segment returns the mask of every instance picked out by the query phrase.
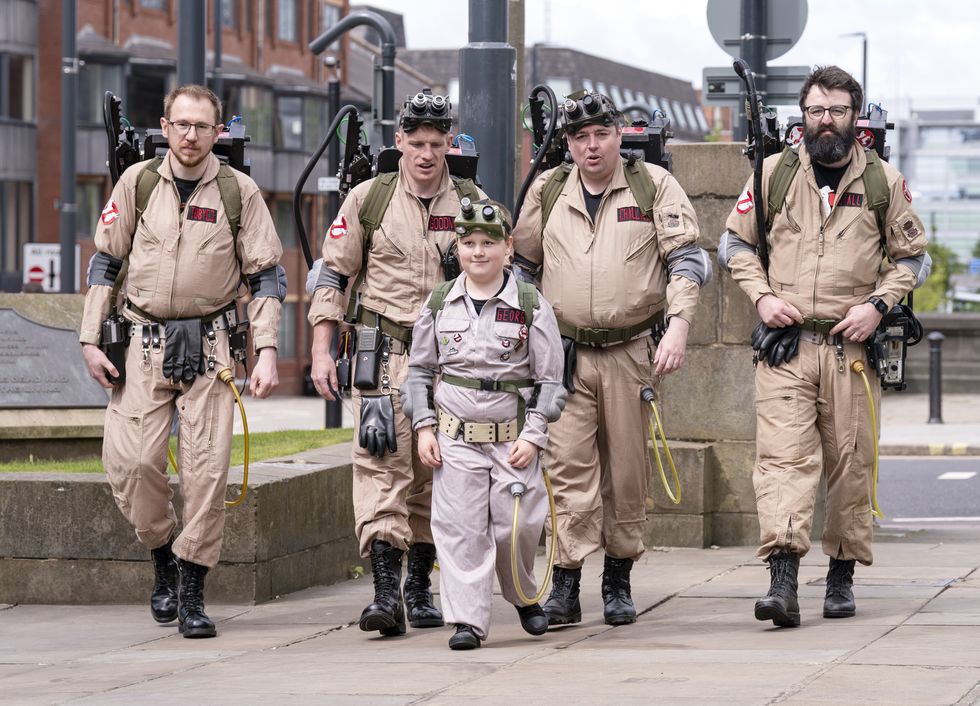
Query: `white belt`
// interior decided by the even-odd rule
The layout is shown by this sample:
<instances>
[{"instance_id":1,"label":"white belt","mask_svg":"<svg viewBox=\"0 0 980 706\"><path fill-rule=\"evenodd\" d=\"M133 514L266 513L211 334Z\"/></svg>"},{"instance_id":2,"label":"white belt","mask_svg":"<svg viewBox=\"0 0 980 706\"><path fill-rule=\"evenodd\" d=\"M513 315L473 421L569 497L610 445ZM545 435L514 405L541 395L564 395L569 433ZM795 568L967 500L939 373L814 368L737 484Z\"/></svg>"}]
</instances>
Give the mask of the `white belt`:
<instances>
[{"instance_id":1,"label":"white belt","mask_svg":"<svg viewBox=\"0 0 980 706\"><path fill-rule=\"evenodd\" d=\"M465 422L440 409L437 413L439 431L453 439L457 439L462 431L464 441L471 443L492 443L516 440L519 436L517 420L500 423L489 422L483 423Z\"/></svg>"}]
</instances>

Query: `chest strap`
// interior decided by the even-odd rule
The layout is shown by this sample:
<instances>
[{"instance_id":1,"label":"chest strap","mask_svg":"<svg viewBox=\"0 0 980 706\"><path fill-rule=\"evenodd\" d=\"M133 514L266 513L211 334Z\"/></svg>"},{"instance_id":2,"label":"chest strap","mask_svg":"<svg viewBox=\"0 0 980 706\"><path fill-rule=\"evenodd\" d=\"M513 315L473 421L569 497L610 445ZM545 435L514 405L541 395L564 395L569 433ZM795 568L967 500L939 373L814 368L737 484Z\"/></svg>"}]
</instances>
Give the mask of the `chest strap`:
<instances>
[{"instance_id":1,"label":"chest strap","mask_svg":"<svg viewBox=\"0 0 980 706\"><path fill-rule=\"evenodd\" d=\"M664 311L660 309L647 319L637 324L622 328L597 328L577 327L560 320L558 322L559 331L562 336L574 339L576 343L596 347L606 347L629 341L641 334L656 328L663 323Z\"/></svg>"},{"instance_id":2,"label":"chest strap","mask_svg":"<svg viewBox=\"0 0 980 706\"><path fill-rule=\"evenodd\" d=\"M517 417L518 433L522 432L526 413L526 403L520 391L524 388L532 388L535 384L534 380L530 379L497 380L485 379L475 379L452 375L443 374L440 381L456 386L471 389L486 391L499 391L506 392L516 395L518 400L518 413Z\"/></svg>"}]
</instances>

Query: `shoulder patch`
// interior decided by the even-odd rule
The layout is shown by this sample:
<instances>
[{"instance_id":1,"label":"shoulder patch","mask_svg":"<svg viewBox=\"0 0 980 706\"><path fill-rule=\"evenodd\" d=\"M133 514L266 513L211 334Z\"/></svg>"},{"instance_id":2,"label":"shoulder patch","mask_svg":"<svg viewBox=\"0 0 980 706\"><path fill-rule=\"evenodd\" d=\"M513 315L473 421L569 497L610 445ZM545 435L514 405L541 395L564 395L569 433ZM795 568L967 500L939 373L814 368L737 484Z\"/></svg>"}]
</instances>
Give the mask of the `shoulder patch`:
<instances>
[{"instance_id":1,"label":"shoulder patch","mask_svg":"<svg viewBox=\"0 0 980 706\"><path fill-rule=\"evenodd\" d=\"M114 201L110 199L110 201L105 206L101 213L101 221L104 225L109 226L117 219L120 214L117 206Z\"/></svg>"},{"instance_id":2,"label":"shoulder patch","mask_svg":"<svg viewBox=\"0 0 980 706\"><path fill-rule=\"evenodd\" d=\"M913 218L910 216L901 221L900 226L908 241L911 241L921 234Z\"/></svg>"},{"instance_id":3,"label":"shoulder patch","mask_svg":"<svg viewBox=\"0 0 980 706\"><path fill-rule=\"evenodd\" d=\"M328 234L331 239L339 239L343 237L347 234L347 223L346 218L343 213L339 213L328 229Z\"/></svg>"},{"instance_id":4,"label":"shoulder patch","mask_svg":"<svg viewBox=\"0 0 980 706\"><path fill-rule=\"evenodd\" d=\"M910 203L912 202L912 196L908 188L907 183L905 179L903 179L902 186L903 194L906 200Z\"/></svg>"},{"instance_id":5,"label":"shoulder patch","mask_svg":"<svg viewBox=\"0 0 980 706\"><path fill-rule=\"evenodd\" d=\"M739 214L744 215L750 212L754 206L754 202L752 194L750 190L746 188L739 197L736 206L736 210Z\"/></svg>"}]
</instances>

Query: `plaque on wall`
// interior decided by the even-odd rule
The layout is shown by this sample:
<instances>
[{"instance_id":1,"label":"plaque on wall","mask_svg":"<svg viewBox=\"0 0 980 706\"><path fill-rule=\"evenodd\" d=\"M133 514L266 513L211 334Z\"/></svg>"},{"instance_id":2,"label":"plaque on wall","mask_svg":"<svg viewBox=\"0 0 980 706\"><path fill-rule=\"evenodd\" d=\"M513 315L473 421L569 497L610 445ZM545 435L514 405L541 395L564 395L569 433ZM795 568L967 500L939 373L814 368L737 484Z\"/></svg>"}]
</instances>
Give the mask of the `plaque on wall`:
<instances>
[{"instance_id":1,"label":"plaque on wall","mask_svg":"<svg viewBox=\"0 0 980 706\"><path fill-rule=\"evenodd\" d=\"M11 309L3 308L0 312L0 409L25 408L91 408L106 407L110 393L91 378L81 352L77 331L39 324Z\"/></svg>"}]
</instances>

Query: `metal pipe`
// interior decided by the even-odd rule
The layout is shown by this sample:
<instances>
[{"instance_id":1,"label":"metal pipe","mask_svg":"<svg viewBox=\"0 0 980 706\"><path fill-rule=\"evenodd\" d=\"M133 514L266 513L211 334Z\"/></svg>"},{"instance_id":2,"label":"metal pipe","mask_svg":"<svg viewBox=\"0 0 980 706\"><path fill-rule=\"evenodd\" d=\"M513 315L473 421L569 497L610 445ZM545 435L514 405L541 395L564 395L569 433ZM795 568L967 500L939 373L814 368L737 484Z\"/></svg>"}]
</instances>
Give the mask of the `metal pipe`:
<instances>
[{"instance_id":1,"label":"metal pipe","mask_svg":"<svg viewBox=\"0 0 980 706\"><path fill-rule=\"evenodd\" d=\"M767 36L767 0L741 0L740 15L741 42L740 47L740 57L748 63L754 75L755 87L760 99L765 105L767 94L767 62L766 58ZM748 133L748 117L744 112L745 95L743 91L742 96L743 112L739 121L734 127L736 128L734 137L736 141L744 140Z\"/></svg>"},{"instance_id":2,"label":"metal pipe","mask_svg":"<svg viewBox=\"0 0 980 706\"><path fill-rule=\"evenodd\" d=\"M927 339L930 345L929 356L929 424L943 424L941 409L942 403L942 345L945 337L941 332L935 331L928 334Z\"/></svg>"},{"instance_id":3,"label":"metal pipe","mask_svg":"<svg viewBox=\"0 0 980 706\"><path fill-rule=\"evenodd\" d=\"M343 408L341 400L338 396L335 400L325 400L325 427L329 429L343 427ZM332 119L340 110L341 104L340 82L335 68L334 74L328 83L327 99L329 113ZM339 191L331 190L327 196L327 215L331 222L335 219L339 210ZM338 139L333 139L330 143L328 149L328 164L330 169L335 169L340 162L340 143ZM331 345L331 351L337 351L340 327L336 327ZM347 120L353 120L354 116L350 115Z\"/></svg>"},{"instance_id":4,"label":"metal pipe","mask_svg":"<svg viewBox=\"0 0 980 706\"><path fill-rule=\"evenodd\" d=\"M206 3L195 0L180 0L178 8L178 56L177 77L178 85L194 84L206 85L205 64L206 42Z\"/></svg>"},{"instance_id":5,"label":"metal pipe","mask_svg":"<svg viewBox=\"0 0 980 706\"><path fill-rule=\"evenodd\" d=\"M60 293L74 293L77 264L75 260L76 225L76 112L77 82L79 66L76 47L76 0L62 0L62 66L61 89L61 150L62 154L59 232L60 252Z\"/></svg>"},{"instance_id":6,"label":"metal pipe","mask_svg":"<svg viewBox=\"0 0 980 706\"><path fill-rule=\"evenodd\" d=\"M213 0L214 13L213 18L214 35L213 46L214 51L213 68L213 91L221 101L222 100L223 88L223 80L221 75L223 59L223 49L222 42L223 26L222 9L223 3L219 0ZM226 116L221 117L227 123Z\"/></svg>"}]
</instances>

